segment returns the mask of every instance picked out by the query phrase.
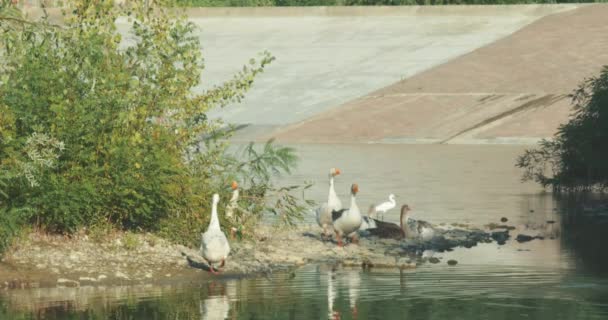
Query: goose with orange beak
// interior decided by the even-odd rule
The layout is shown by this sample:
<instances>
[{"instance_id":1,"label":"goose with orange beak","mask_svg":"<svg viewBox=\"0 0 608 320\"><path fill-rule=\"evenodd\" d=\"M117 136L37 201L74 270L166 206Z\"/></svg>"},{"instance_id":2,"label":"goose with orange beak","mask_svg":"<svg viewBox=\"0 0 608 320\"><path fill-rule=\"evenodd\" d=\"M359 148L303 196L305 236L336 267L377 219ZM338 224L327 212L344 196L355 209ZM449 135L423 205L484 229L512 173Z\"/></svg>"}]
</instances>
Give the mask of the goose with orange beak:
<instances>
[{"instance_id":1,"label":"goose with orange beak","mask_svg":"<svg viewBox=\"0 0 608 320\"><path fill-rule=\"evenodd\" d=\"M214 194L212 200L212 209L210 222L206 232L202 233L202 239L200 248L202 257L206 260L209 266L210 272L217 274L218 270L214 270L213 264L220 262L220 267L224 267L225 261L230 252L230 246L224 233L221 229L217 211L217 206L220 199L218 194Z\"/></svg>"},{"instance_id":2,"label":"goose with orange beak","mask_svg":"<svg viewBox=\"0 0 608 320\"><path fill-rule=\"evenodd\" d=\"M333 221L332 218L332 211L337 211L342 209L342 205L340 199L338 198L334 188L334 177L340 174L340 170L335 168L331 168L329 174L329 188L328 201L324 203L318 208L316 210L316 218L319 226L323 228L323 232L322 237L326 239L331 237L331 229Z\"/></svg>"},{"instance_id":3,"label":"goose with orange beak","mask_svg":"<svg viewBox=\"0 0 608 320\"><path fill-rule=\"evenodd\" d=\"M356 196L359 190L357 184L352 184L351 189L351 203L349 209L334 210L332 213L333 227L340 247L343 246L342 239L345 235L351 237L351 242L356 243L358 242L357 234L356 232L360 227L362 223L362 217L356 202Z\"/></svg>"}]
</instances>

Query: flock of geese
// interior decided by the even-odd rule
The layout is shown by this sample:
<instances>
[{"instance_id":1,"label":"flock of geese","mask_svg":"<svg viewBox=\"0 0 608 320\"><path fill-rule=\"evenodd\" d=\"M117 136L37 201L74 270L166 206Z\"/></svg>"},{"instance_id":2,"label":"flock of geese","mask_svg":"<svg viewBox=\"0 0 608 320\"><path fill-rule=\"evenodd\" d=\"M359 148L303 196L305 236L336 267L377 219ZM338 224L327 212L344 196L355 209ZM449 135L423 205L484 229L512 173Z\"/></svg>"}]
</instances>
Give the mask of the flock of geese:
<instances>
[{"instance_id":1,"label":"flock of geese","mask_svg":"<svg viewBox=\"0 0 608 320\"><path fill-rule=\"evenodd\" d=\"M368 211L367 216L363 216L357 204L356 197L359 189L357 184L352 184L350 192L351 196L350 207L346 209L342 207L342 204L335 191L334 184L334 178L342 172L338 169L332 168L329 173L329 187L328 200L316 209L316 218L319 225L323 230L322 238L326 240L331 238L332 229L336 237L339 247L343 246L343 239L345 235L350 238L352 243L358 243L358 230L365 230L372 235L382 238L402 239L419 237L425 239L432 238L435 232L432 225L424 221L412 219L409 215L410 207L406 204L401 206L400 225L373 218L379 213L383 214L396 207L395 195L389 194L389 201L380 204L376 206L372 205Z\"/></svg>"},{"instance_id":2,"label":"flock of geese","mask_svg":"<svg viewBox=\"0 0 608 320\"><path fill-rule=\"evenodd\" d=\"M402 205L399 225L374 218L379 213L383 214L396 207L396 203L394 194L389 195L389 201L370 207L366 216L362 215L356 200L356 196L359 191L358 184L352 184L350 189L351 197L349 208L343 208L340 200L335 191L333 179L341 173L339 169L331 168L329 174L329 190L327 202L322 203L315 211L317 221L322 230L321 239L326 240L330 239L334 233L339 247L344 245L343 238L348 237L352 243L358 243L358 232L363 230L372 235L382 238L402 239L409 238L418 238L427 239L433 237L435 231L432 225L424 221L412 219L409 215L410 207L406 204ZM208 264L210 272L216 275L219 271L215 265L219 264L220 268L224 266L230 251L230 247L227 237L221 229L218 216L217 206L220 200L218 194L214 194L212 198L212 206L211 219L207 229L202 235L200 250L202 256ZM238 185L234 180L231 186L233 193L226 210L227 219L235 219L234 214L239 196ZM237 229L232 228L229 233L233 236Z\"/></svg>"}]
</instances>

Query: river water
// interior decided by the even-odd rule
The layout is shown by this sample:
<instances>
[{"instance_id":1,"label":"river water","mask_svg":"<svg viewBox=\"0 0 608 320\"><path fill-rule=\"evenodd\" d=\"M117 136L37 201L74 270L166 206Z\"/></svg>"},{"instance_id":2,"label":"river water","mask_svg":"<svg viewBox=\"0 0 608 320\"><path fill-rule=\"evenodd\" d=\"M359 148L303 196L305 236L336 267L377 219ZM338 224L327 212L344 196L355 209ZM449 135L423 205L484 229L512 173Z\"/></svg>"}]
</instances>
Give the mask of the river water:
<instances>
[{"instance_id":1,"label":"river water","mask_svg":"<svg viewBox=\"0 0 608 320\"><path fill-rule=\"evenodd\" d=\"M511 234L542 234L546 239L520 243L512 239L505 245L481 244L470 249L458 248L452 252L427 254L442 258L441 263L423 265L413 270L344 268L324 265L309 265L288 273L278 273L262 278L224 279L194 284L179 284L164 286L97 287L12 290L0 292L0 319L329 319L510 319L519 318L542 319L608 319L608 252L601 246L608 241L608 211L592 210L595 198L573 199L545 192L534 183L520 183L521 171L514 167L515 159L525 148L512 146L394 145L295 145L301 160L297 172L279 181L288 185L309 180L317 182L305 196L321 202L327 195L327 173L330 167L341 168L342 174L336 178L336 188L344 204L348 204L348 191L351 183L359 184L358 204L363 208L386 199L389 193L396 194L398 206L406 202L412 207L414 217L438 224L463 223L479 227L506 217L516 229ZM397 221L398 209L384 215L384 220ZM458 260L457 266L447 266L447 259ZM303 223L312 223L314 218L310 214Z\"/></svg>"}]
</instances>

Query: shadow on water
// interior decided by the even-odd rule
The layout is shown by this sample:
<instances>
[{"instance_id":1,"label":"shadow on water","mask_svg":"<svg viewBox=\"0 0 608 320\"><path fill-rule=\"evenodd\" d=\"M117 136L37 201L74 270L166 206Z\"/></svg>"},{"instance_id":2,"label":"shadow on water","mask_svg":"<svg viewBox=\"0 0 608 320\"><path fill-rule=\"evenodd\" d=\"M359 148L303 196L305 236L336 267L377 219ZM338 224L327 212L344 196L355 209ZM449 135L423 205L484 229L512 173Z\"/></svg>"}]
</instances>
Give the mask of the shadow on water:
<instances>
[{"instance_id":1,"label":"shadow on water","mask_svg":"<svg viewBox=\"0 0 608 320\"><path fill-rule=\"evenodd\" d=\"M604 245L608 242L608 200L606 196L592 195L586 195L584 196L556 196L556 201L561 214L563 233L562 242L565 248L569 250L574 254L577 268L582 271L605 276L608 276L608 254Z\"/></svg>"}]
</instances>

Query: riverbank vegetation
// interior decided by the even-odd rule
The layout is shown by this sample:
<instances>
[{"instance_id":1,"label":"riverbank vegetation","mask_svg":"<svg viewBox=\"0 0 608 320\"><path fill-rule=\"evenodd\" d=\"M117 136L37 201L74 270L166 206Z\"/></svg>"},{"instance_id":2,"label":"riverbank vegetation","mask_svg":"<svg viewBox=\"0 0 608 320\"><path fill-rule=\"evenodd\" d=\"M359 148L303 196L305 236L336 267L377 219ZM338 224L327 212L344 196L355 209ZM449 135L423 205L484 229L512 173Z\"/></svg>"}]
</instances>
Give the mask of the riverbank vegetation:
<instances>
[{"instance_id":1,"label":"riverbank vegetation","mask_svg":"<svg viewBox=\"0 0 608 320\"><path fill-rule=\"evenodd\" d=\"M607 2L604 0L584 0L580 1L560 0L177 0L177 4L181 6L196 7L250 7L273 6L389 6L412 5L478 5L539 4L573 3L598 2Z\"/></svg>"},{"instance_id":2,"label":"riverbank vegetation","mask_svg":"<svg viewBox=\"0 0 608 320\"><path fill-rule=\"evenodd\" d=\"M525 169L523 179L536 181L544 187L551 187L557 192L586 191L591 190L605 192L608 188L608 66L604 66L599 75L584 80L571 96L574 112L568 122L560 126L554 138L550 140L542 140L538 148L527 150L518 160L516 166Z\"/></svg>"},{"instance_id":3,"label":"riverbank vegetation","mask_svg":"<svg viewBox=\"0 0 608 320\"><path fill-rule=\"evenodd\" d=\"M226 141L233 131L218 120L210 120L205 114L210 110L241 101L255 79L275 58L266 51L253 58L230 80L203 92L193 90L199 84L204 66L199 39L194 33L196 25L165 7L162 0L147 8L141 1L133 1L120 8L111 1L68 0L62 25L54 25L44 17L39 21L28 21L10 0L0 0L0 54L2 58L0 84L0 252L10 245L10 240L24 225L42 231L69 235L81 229L113 229L154 232L178 243L196 246L209 220L211 194L220 193L220 213L230 197L230 181L239 181L242 194L236 221L221 221L225 228L238 227L237 220L253 224L272 207L287 225L300 218L307 205L292 193L307 186L278 187L271 182L274 176L288 173L296 166L297 158L292 149L274 145L271 141L261 147L251 144L234 153ZM128 37L118 32L118 16L131 31Z\"/></svg>"}]
</instances>

